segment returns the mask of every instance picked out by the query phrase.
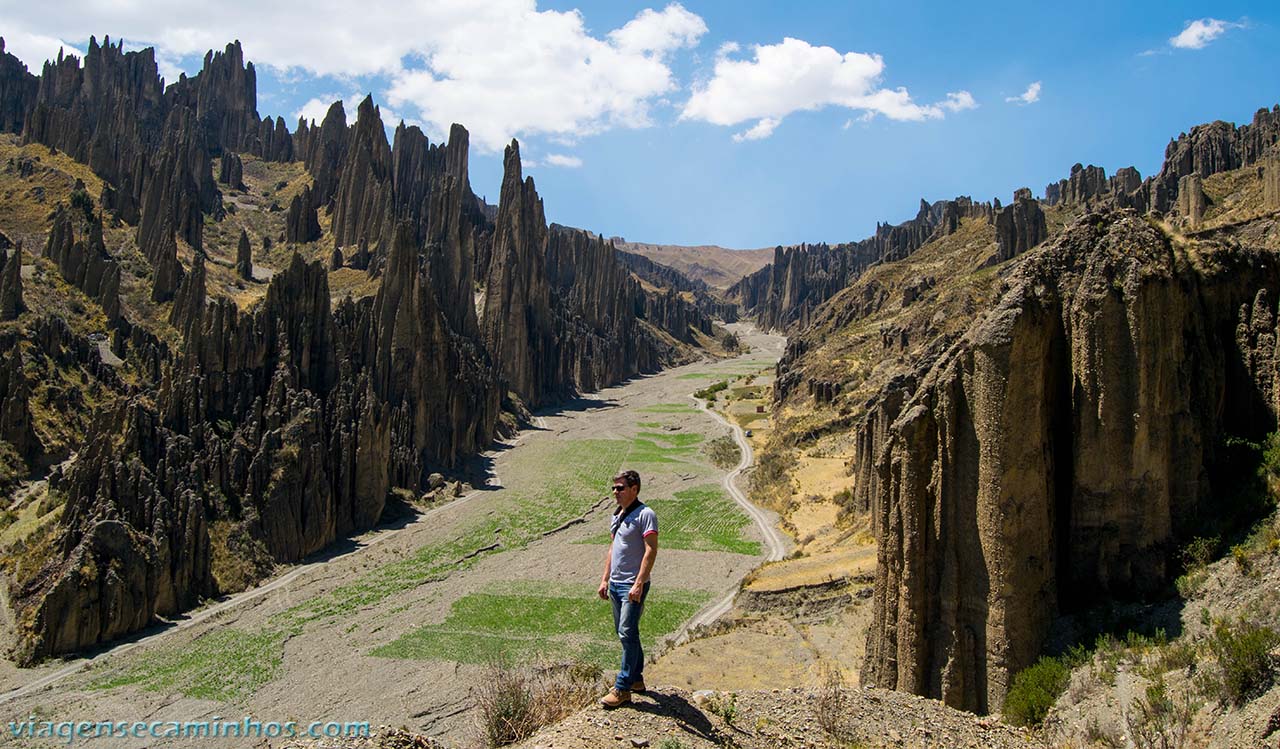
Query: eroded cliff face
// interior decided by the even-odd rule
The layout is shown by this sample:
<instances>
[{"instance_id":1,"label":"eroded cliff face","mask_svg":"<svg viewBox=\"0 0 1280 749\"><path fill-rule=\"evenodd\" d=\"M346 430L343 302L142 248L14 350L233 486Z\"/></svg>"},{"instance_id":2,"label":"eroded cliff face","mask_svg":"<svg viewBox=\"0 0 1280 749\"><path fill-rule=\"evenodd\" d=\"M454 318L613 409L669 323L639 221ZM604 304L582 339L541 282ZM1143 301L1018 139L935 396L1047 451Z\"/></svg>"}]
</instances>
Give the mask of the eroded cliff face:
<instances>
[{"instance_id":1,"label":"eroded cliff face","mask_svg":"<svg viewBox=\"0 0 1280 749\"><path fill-rule=\"evenodd\" d=\"M880 541L872 626L863 671L864 683L936 697L956 707L982 712L999 709L1013 675L1036 660L1053 618L1102 596L1143 596L1164 583L1173 543L1199 513L1212 512L1215 499L1207 476L1219 440L1243 426L1228 421L1259 380L1233 375L1244 370L1245 351L1236 343L1237 309L1280 282L1276 259L1270 252L1206 245L1192 255L1176 251L1161 230L1129 210L1083 216L1056 241L1025 258L1010 272L1000 301L930 365L915 388L909 381L887 391L860 427L857 475Z\"/></svg>"},{"instance_id":2,"label":"eroded cliff face","mask_svg":"<svg viewBox=\"0 0 1280 749\"><path fill-rule=\"evenodd\" d=\"M935 237L954 233L962 218L978 218L989 223L994 219L994 207L987 203L977 203L964 196L951 201L939 201L931 205L922 200L916 217L899 225L879 224L874 235L861 241L832 247L824 244L776 248L773 263L745 277L726 292L727 299L738 303L745 314L752 315L764 329L797 330L805 328L818 307L841 291L859 274L871 265L903 259Z\"/></svg>"}]
</instances>

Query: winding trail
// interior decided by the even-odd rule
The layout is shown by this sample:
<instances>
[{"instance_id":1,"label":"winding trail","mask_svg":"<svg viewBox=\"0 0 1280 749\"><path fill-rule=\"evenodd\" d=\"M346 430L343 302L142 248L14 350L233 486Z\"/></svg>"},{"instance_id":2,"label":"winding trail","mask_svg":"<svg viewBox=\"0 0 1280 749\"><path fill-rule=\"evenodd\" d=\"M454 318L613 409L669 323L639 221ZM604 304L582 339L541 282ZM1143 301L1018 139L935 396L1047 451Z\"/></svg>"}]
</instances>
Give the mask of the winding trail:
<instances>
[{"instance_id":1,"label":"winding trail","mask_svg":"<svg viewBox=\"0 0 1280 749\"><path fill-rule=\"evenodd\" d=\"M754 454L741 426L728 420L709 407L709 402L690 396L696 405L723 425L729 427L740 450L740 459L736 467L722 478L722 487L755 522L769 550L765 562L782 560L786 550L786 543L769 514L749 501L734 481L753 464ZM696 614L679 630L673 639L675 643L683 642L693 629L710 624L731 609L738 590L736 585L723 596Z\"/></svg>"}]
</instances>

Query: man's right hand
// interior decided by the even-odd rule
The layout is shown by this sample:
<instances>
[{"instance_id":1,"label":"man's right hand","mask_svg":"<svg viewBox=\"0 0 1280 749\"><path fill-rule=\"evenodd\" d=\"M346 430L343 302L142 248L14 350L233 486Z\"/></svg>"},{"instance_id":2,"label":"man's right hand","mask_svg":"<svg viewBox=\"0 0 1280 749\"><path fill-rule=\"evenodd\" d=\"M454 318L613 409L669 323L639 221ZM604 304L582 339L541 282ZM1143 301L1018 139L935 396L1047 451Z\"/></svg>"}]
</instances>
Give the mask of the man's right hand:
<instances>
[{"instance_id":1,"label":"man's right hand","mask_svg":"<svg viewBox=\"0 0 1280 749\"><path fill-rule=\"evenodd\" d=\"M608 600L608 585L607 581L602 581L598 589L598 596L603 600Z\"/></svg>"}]
</instances>

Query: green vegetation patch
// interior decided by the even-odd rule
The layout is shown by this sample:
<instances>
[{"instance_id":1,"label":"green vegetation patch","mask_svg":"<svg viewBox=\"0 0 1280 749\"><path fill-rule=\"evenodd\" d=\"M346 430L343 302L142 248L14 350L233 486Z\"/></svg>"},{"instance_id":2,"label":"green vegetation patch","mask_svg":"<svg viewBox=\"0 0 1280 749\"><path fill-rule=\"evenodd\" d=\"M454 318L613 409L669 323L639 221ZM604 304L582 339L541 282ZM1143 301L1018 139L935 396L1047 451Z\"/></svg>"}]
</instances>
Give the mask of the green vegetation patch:
<instances>
[{"instance_id":1,"label":"green vegetation patch","mask_svg":"<svg viewBox=\"0 0 1280 749\"><path fill-rule=\"evenodd\" d=\"M706 400L714 400L718 393L728 388L728 380L722 380L714 384L699 390L694 393L694 397Z\"/></svg>"},{"instance_id":2,"label":"green vegetation patch","mask_svg":"<svg viewBox=\"0 0 1280 749\"><path fill-rule=\"evenodd\" d=\"M696 454L695 446L706 438L702 434L692 433L641 432L633 439L627 461L632 464L680 463Z\"/></svg>"},{"instance_id":3,"label":"green vegetation patch","mask_svg":"<svg viewBox=\"0 0 1280 749\"><path fill-rule=\"evenodd\" d=\"M1004 702L1003 715L1008 722L1022 726L1036 726L1043 722L1049 710L1068 685L1070 678L1070 669L1061 659L1047 656L1017 674Z\"/></svg>"},{"instance_id":4,"label":"green vegetation patch","mask_svg":"<svg viewBox=\"0 0 1280 749\"><path fill-rule=\"evenodd\" d=\"M709 441L703 449L709 460L718 468L727 469L736 466L741 458L741 451L736 441L728 434Z\"/></svg>"},{"instance_id":5,"label":"green vegetation patch","mask_svg":"<svg viewBox=\"0 0 1280 749\"><path fill-rule=\"evenodd\" d=\"M214 630L185 645L153 650L138 657L126 668L106 673L89 684L90 689L107 689L128 685L138 685L146 691L171 693L177 691L191 698L231 702L247 696L276 676L282 664L284 633L276 629L254 633L238 629L223 628Z\"/></svg>"},{"instance_id":6,"label":"green vegetation patch","mask_svg":"<svg viewBox=\"0 0 1280 749\"><path fill-rule=\"evenodd\" d=\"M690 432L664 432L660 433L648 432L638 433L638 437L653 440L666 442L675 447L687 447L701 443L706 438L702 434Z\"/></svg>"},{"instance_id":7,"label":"green vegetation patch","mask_svg":"<svg viewBox=\"0 0 1280 749\"><path fill-rule=\"evenodd\" d=\"M619 658L619 648L613 627L611 606L597 597L595 589L587 586L565 586L539 582L513 581L459 598L443 623L422 626L389 643L370 652L379 657L453 661L480 665L498 660L519 664L547 658L574 658L604 667L611 665ZM646 602L641 628L645 646L653 649L660 638L674 631L709 599L709 595L702 592L654 587Z\"/></svg>"},{"instance_id":8,"label":"green vegetation patch","mask_svg":"<svg viewBox=\"0 0 1280 749\"><path fill-rule=\"evenodd\" d=\"M743 539L742 531L751 521L737 504L725 495L720 486L704 485L676 492L673 498L644 499L645 503L653 508L659 519L659 549L672 549L737 553L755 556L761 554L761 546L758 541ZM579 542L603 545L609 542L608 536L602 534L598 537Z\"/></svg>"},{"instance_id":9,"label":"green vegetation patch","mask_svg":"<svg viewBox=\"0 0 1280 749\"><path fill-rule=\"evenodd\" d=\"M691 405L679 403L661 403L636 409L640 413L656 413L675 414L696 413L700 410Z\"/></svg>"}]
</instances>

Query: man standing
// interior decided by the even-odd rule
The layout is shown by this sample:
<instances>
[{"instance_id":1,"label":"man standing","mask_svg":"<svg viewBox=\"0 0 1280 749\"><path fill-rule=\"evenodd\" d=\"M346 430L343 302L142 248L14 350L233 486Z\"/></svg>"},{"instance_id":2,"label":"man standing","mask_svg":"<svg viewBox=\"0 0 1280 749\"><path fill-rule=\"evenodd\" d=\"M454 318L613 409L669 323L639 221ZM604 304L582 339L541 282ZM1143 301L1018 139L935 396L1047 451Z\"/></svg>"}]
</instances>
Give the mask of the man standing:
<instances>
[{"instance_id":1,"label":"man standing","mask_svg":"<svg viewBox=\"0 0 1280 749\"><path fill-rule=\"evenodd\" d=\"M655 512L637 499L642 484L639 474L633 470L627 470L614 477L612 491L617 504L611 519L611 542L598 592L599 598L611 600L615 627L622 646L621 666L613 689L600 702L606 708L614 708L631 702L631 692L644 692L643 672L644 657L639 630L639 621L650 584L650 575L656 557L658 525Z\"/></svg>"}]
</instances>

